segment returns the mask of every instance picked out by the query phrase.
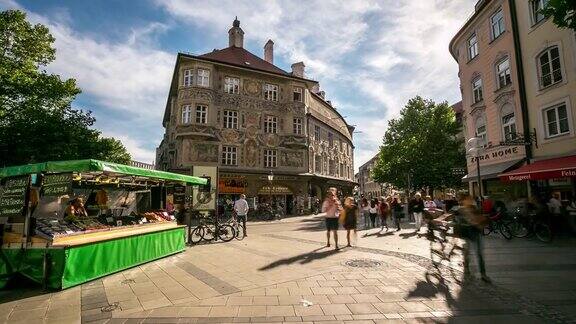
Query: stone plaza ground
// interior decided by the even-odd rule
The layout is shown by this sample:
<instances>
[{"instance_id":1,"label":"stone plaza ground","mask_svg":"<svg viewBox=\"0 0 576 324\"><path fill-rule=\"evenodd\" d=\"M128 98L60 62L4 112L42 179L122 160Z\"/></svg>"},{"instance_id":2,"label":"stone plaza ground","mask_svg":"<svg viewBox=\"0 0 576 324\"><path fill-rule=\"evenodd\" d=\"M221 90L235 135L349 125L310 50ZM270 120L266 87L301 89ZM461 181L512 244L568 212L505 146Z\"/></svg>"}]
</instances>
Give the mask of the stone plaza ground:
<instances>
[{"instance_id":1,"label":"stone plaza ground","mask_svg":"<svg viewBox=\"0 0 576 324\"><path fill-rule=\"evenodd\" d=\"M267 223L249 224L248 237L241 241L206 244L190 247L185 252L96 280L64 291L48 293L32 288L0 292L0 321L7 323L244 323L253 322L373 323L576 323L576 240L561 237L550 245L527 239L505 240L496 234L485 238L485 255L488 273L493 282L488 284L476 279L462 276L462 267L458 240L448 237L448 243L418 235L410 228L397 232L359 231L356 247L335 250L326 247L322 217L308 216ZM344 246L345 232L340 231L340 243Z\"/></svg>"}]
</instances>

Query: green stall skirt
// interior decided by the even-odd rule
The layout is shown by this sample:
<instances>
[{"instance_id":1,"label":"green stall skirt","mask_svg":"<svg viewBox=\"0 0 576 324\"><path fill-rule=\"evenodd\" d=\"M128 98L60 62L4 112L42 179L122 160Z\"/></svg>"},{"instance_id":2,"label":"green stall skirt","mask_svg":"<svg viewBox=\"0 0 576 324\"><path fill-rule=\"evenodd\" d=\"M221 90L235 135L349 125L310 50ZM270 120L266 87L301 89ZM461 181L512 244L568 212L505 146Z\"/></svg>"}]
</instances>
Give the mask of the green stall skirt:
<instances>
[{"instance_id":1,"label":"green stall skirt","mask_svg":"<svg viewBox=\"0 0 576 324\"><path fill-rule=\"evenodd\" d=\"M57 289L64 289L154 260L183 251L185 247L185 229L180 227L161 231L91 243L85 245L45 249L31 248L26 250L18 249L0 249L0 289L5 285L8 278L17 273L21 274L39 283L43 283L44 273L44 258L46 253L49 266L47 268L48 276L46 284L48 288Z\"/></svg>"}]
</instances>

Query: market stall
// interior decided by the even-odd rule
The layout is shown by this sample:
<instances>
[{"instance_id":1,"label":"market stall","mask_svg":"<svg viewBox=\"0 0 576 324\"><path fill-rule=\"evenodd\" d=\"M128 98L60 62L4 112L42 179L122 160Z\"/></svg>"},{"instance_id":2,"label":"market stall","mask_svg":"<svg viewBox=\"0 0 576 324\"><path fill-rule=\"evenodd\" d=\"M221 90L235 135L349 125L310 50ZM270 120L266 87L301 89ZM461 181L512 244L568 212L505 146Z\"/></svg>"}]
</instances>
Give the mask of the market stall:
<instances>
[{"instance_id":1,"label":"market stall","mask_svg":"<svg viewBox=\"0 0 576 324\"><path fill-rule=\"evenodd\" d=\"M0 169L0 232L2 244L0 251L0 288L4 287L9 279L17 274L23 275L49 288L62 289L77 285L128 268L182 251L185 245L185 227L176 223L174 213L184 205L186 186L206 184L206 179L184 175L94 160L77 160L39 163Z\"/></svg>"}]
</instances>

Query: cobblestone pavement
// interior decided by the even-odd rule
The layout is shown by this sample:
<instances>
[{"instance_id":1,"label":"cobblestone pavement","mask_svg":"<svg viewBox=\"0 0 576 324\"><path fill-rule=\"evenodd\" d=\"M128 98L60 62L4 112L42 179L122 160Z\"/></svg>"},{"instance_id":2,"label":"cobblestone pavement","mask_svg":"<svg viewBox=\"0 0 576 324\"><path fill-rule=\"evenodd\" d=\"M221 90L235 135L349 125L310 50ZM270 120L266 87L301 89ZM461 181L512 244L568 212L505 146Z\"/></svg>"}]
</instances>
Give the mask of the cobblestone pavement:
<instances>
[{"instance_id":1,"label":"cobblestone pavement","mask_svg":"<svg viewBox=\"0 0 576 324\"><path fill-rule=\"evenodd\" d=\"M429 240L409 229L396 232L360 231L354 248L344 248L339 251L325 247L325 236L321 219L310 216L269 223L249 224L249 237L241 241L193 246L183 253L114 274L92 282L60 292L48 293L32 289L0 292L0 321L8 323L150 323L295 322L342 323L347 322L372 323L576 323L576 254L574 240L566 239L547 245L528 240L506 241L495 235L486 239L486 261L493 284L462 276L459 243L448 237L447 243L439 239ZM344 232L340 230L340 240L345 239Z\"/></svg>"}]
</instances>

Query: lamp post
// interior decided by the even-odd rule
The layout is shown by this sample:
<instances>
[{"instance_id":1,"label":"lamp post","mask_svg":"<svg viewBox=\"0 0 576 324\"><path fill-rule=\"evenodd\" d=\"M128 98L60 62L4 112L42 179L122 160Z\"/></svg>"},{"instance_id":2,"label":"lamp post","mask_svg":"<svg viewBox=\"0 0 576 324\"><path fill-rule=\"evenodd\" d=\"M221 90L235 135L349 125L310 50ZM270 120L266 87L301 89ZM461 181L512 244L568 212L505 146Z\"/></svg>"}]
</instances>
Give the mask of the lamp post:
<instances>
[{"instance_id":1,"label":"lamp post","mask_svg":"<svg viewBox=\"0 0 576 324\"><path fill-rule=\"evenodd\" d=\"M269 183L269 193L270 203L270 207L272 207L272 184L274 177L272 170L270 170L270 172L268 176L267 176Z\"/></svg>"},{"instance_id":2,"label":"lamp post","mask_svg":"<svg viewBox=\"0 0 576 324\"><path fill-rule=\"evenodd\" d=\"M482 183L480 170L479 155L483 151L484 147L483 139L480 137L471 137L467 142L467 152L471 155L475 157L476 163L477 172L478 192L481 201L483 200L482 187Z\"/></svg>"}]
</instances>

